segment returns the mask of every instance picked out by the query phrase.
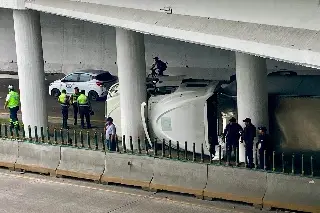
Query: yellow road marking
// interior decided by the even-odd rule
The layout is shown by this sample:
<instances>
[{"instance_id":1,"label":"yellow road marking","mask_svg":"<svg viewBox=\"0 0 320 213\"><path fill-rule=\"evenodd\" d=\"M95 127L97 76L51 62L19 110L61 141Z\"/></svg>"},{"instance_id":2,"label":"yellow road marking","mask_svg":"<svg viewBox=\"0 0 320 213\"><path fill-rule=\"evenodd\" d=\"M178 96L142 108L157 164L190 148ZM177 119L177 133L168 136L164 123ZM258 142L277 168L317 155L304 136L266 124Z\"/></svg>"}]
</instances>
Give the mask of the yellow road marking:
<instances>
[{"instance_id":1,"label":"yellow road marking","mask_svg":"<svg viewBox=\"0 0 320 213\"><path fill-rule=\"evenodd\" d=\"M5 176L7 176L15 178L20 178L30 180L35 180L44 183L51 183L55 184L66 185L75 187L84 188L92 190L96 190L114 193L116 194L120 194L133 196L138 197L143 197L147 199L151 199L155 200L171 202L171 203L187 205L195 207L207 208L232 212L243 213L247 213L241 211L228 209L210 206L206 205L204 206L199 204L195 204L190 202L175 200L168 198L155 197L151 195L140 195L138 194L125 192L107 189L98 188L89 186L75 184L62 182L56 181L48 180L21 175L9 174L0 172L0 175Z\"/></svg>"}]
</instances>

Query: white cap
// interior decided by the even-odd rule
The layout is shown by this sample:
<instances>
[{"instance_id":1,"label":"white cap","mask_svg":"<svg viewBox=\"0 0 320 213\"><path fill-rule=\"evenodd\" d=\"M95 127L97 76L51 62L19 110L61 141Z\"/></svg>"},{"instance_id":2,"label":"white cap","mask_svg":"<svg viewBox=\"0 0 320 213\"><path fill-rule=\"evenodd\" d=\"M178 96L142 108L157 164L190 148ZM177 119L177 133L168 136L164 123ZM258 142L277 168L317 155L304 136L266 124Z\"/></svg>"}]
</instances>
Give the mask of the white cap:
<instances>
[{"instance_id":1,"label":"white cap","mask_svg":"<svg viewBox=\"0 0 320 213\"><path fill-rule=\"evenodd\" d=\"M9 85L8 88L9 89L13 89L13 85Z\"/></svg>"}]
</instances>

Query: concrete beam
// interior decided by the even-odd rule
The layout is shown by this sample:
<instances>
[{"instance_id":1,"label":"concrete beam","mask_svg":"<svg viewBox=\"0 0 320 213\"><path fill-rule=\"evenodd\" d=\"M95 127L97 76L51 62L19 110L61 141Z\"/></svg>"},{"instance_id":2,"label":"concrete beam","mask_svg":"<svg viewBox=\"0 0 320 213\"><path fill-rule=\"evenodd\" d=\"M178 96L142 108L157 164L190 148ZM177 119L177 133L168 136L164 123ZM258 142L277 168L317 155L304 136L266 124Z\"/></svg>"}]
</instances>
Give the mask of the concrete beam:
<instances>
[{"instance_id":1,"label":"concrete beam","mask_svg":"<svg viewBox=\"0 0 320 213\"><path fill-rule=\"evenodd\" d=\"M27 8L54 14L93 22L127 29L147 34L155 35L187 42L250 54L258 56L301 65L316 68L320 68L320 46L318 45L320 38L316 31L283 27L265 25L234 21L230 21L215 19L170 14L133 9L124 8L86 3L57 0L53 2L49 0L36 0L25 4Z\"/></svg>"},{"instance_id":2,"label":"concrete beam","mask_svg":"<svg viewBox=\"0 0 320 213\"><path fill-rule=\"evenodd\" d=\"M0 7L4 8L15 9L25 9L25 0L0 0Z\"/></svg>"},{"instance_id":3,"label":"concrete beam","mask_svg":"<svg viewBox=\"0 0 320 213\"><path fill-rule=\"evenodd\" d=\"M196 0L159 0L157 1L143 0L71 0L70 1L91 3L96 4L127 8L150 11L157 12L166 12L165 9L171 8L172 14L203 17L245 22L278 26L315 30L320 30L320 25L319 23L320 15L319 11L320 5L318 0L274 0L270 1L260 0Z\"/></svg>"}]
</instances>

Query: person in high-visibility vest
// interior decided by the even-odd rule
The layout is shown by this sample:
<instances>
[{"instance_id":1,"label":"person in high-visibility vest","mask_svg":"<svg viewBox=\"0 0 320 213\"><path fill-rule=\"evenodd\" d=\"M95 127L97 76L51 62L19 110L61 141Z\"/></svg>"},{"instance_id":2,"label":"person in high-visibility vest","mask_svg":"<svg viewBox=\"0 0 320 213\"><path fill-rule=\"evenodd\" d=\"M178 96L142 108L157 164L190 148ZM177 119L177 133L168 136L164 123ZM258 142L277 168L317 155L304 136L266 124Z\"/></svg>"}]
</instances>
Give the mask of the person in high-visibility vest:
<instances>
[{"instance_id":1,"label":"person in high-visibility vest","mask_svg":"<svg viewBox=\"0 0 320 213\"><path fill-rule=\"evenodd\" d=\"M18 93L17 93L12 85L10 85L8 86L9 92L7 95L5 103L4 108L9 108L10 116L10 124L11 128L17 128L18 130L20 129L19 124L17 113L18 113L20 104L20 98Z\"/></svg>"},{"instance_id":2,"label":"person in high-visibility vest","mask_svg":"<svg viewBox=\"0 0 320 213\"><path fill-rule=\"evenodd\" d=\"M78 105L77 100L80 94L79 89L80 88L76 87L74 88L74 92L71 96L70 100L70 104L72 104L73 108L74 121L74 125L77 125L77 117L79 112L79 108Z\"/></svg>"},{"instance_id":3,"label":"person in high-visibility vest","mask_svg":"<svg viewBox=\"0 0 320 213\"><path fill-rule=\"evenodd\" d=\"M85 94L85 91L83 90L81 90L81 94L79 96L77 100L79 108L80 117L81 121L81 126L83 129L85 128L84 123L84 118L86 119L87 127L89 130L91 127L90 118L91 106L88 98Z\"/></svg>"},{"instance_id":4,"label":"person in high-visibility vest","mask_svg":"<svg viewBox=\"0 0 320 213\"><path fill-rule=\"evenodd\" d=\"M62 128L68 129L66 128L68 128L67 124L68 116L69 102L69 98L66 93L66 91L67 90L63 89L60 96L59 95L58 100L61 106L62 120L63 120L62 124Z\"/></svg>"}]
</instances>

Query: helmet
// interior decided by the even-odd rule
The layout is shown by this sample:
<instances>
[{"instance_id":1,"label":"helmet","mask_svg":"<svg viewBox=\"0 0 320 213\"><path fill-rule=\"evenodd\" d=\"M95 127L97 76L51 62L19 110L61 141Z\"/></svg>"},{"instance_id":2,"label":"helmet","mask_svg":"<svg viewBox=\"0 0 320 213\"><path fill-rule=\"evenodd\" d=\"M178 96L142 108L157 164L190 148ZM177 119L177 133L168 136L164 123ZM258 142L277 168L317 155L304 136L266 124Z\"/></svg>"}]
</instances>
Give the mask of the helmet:
<instances>
[{"instance_id":1,"label":"helmet","mask_svg":"<svg viewBox=\"0 0 320 213\"><path fill-rule=\"evenodd\" d=\"M14 89L13 85L9 85L8 88L10 90Z\"/></svg>"}]
</instances>

